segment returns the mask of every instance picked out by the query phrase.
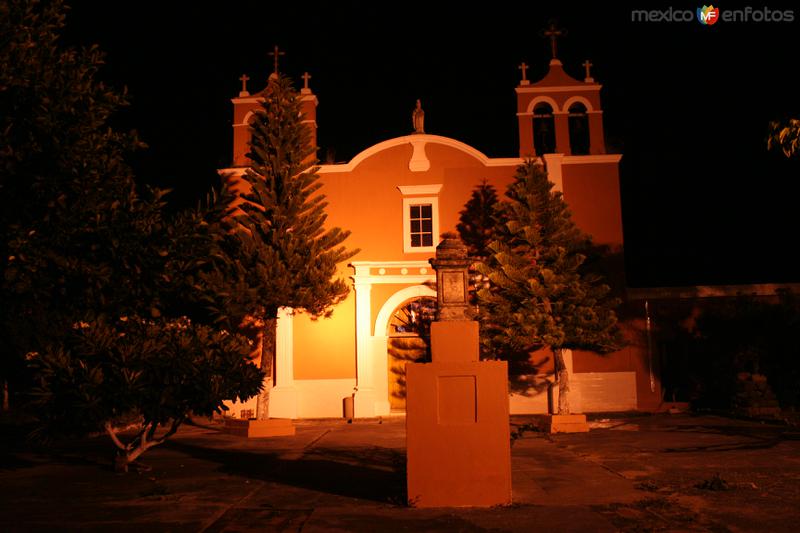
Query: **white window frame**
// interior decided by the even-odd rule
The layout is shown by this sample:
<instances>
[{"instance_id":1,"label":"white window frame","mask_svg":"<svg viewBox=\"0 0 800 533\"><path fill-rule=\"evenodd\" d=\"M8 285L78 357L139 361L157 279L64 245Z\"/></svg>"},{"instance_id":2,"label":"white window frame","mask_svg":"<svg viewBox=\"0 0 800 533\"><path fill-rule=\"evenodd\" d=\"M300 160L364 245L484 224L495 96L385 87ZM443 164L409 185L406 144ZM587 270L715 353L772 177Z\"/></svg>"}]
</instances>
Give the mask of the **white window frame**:
<instances>
[{"instance_id":1,"label":"white window frame","mask_svg":"<svg viewBox=\"0 0 800 533\"><path fill-rule=\"evenodd\" d=\"M405 253L434 253L440 239L439 220L439 211L438 196L433 196L438 194L442 188L442 184L436 184L432 185L397 186L403 196L403 245ZM425 246L411 247L410 205L424 205L430 203L432 214L432 231L433 235L432 246Z\"/></svg>"}]
</instances>

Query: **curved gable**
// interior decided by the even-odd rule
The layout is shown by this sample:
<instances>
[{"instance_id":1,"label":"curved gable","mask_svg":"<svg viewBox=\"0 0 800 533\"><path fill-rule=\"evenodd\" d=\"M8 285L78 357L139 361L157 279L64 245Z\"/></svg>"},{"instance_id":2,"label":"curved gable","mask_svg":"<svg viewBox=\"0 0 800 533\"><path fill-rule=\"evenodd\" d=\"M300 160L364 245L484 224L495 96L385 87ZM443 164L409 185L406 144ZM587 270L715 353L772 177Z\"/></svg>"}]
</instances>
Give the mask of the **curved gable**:
<instances>
[{"instance_id":1,"label":"curved gable","mask_svg":"<svg viewBox=\"0 0 800 533\"><path fill-rule=\"evenodd\" d=\"M412 155L409 161L409 170L414 171L423 171L428 170L430 164L425 153L425 146L429 144L441 145L449 147L464 153L479 161L483 165L488 167L497 166L505 166L518 164L522 160L518 158L490 158L475 148L455 139L442 136L426 134L415 134L389 139L374 145L362 151L346 164L320 165L319 173L338 172L348 172L353 170L364 161L377 154L396 147L410 145L413 149Z\"/></svg>"}]
</instances>

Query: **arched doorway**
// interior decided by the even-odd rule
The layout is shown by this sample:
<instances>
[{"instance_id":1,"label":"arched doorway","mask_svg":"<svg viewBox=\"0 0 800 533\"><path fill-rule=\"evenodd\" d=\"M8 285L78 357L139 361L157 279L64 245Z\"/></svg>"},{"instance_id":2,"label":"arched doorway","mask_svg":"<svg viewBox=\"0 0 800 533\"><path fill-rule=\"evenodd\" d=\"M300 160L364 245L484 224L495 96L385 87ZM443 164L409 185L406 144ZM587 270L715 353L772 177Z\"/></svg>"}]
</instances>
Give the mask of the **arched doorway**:
<instances>
[{"instance_id":1,"label":"arched doorway","mask_svg":"<svg viewBox=\"0 0 800 533\"><path fill-rule=\"evenodd\" d=\"M387 354L389 403L392 411L405 411L406 389L406 363L411 362L425 362L431 360L430 351L430 324L435 319L436 307L436 299L429 296L422 296L407 300L397 307L390 317L386 332L387 338Z\"/></svg>"}]
</instances>

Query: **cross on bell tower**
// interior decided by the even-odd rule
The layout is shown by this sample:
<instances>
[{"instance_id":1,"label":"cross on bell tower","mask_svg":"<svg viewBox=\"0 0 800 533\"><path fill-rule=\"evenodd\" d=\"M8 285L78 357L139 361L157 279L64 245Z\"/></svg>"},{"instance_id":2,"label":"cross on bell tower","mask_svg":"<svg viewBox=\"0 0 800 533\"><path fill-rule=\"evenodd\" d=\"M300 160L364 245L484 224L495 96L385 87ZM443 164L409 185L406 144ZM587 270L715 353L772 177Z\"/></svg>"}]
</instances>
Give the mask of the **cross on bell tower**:
<instances>
[{"instance_id":1,"label":"cross on bell tower","mask_svg":"<svg viewBox=\"0 0 800 533\"><path fill-rule=\"evenodd\" d=\"M547 74L537 81L527 79L525 62L518 67L522 72L522 79L515 89L517 96L517 115L519 123L520 157L544 156L550 154L565 156L601 155L606 154L600 95L601 86L591 76L592 63L587 60L582 64L585 70L585 77L580 81L565 71L562 61L558 59L558 39L566 35L567 31L557 25L556 20L551 20L546 28L540 32L541 37L549 40L551 57Z\"/></svg>"},{"instance_id":2,"label":"cross on bell tower","mask_svg":"<svg viewBox=\"0 0 800 533\"><path fill-rule=\"evenodd\" d=\"M274 66L274 70L270 77L277 77L279 73L279 56L285 56L285 52L281 51L280 50L278 45L274 45L274 49L273 52L269 52L268 55L273 56Z\"/></svg>"},{"instance_id":3,"label":"cross on bell tower","mask_svg":"<svg viewBox=\"0 0 800 533\"><path fill-rule=\"evenodd\" d=\"M558 28L555 20L550 20L548 27L542 32L542 36L550 40L551 47L552 59L557 59L557 39L566 35L566 29Z\"/></svg>"}]
</instances>

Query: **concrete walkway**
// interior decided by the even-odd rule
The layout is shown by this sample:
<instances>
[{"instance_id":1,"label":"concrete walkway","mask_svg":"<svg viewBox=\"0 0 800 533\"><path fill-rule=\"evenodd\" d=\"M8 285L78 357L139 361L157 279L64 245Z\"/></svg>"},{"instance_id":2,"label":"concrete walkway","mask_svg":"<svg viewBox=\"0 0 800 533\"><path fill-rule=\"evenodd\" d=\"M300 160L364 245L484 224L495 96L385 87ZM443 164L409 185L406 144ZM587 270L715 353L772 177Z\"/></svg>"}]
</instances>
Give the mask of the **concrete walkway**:
<instances>
[{"instance_id":1,"label":"concrete walkway","mask_svg":"<svg viewBox=\"0 0 800 533\"><path fill-rule=\"evenodd\" d=\"M0 531L482 531L634 531L651 530L706 531L748 530L795 531L800 518L800 442L794 429L719 418L663 415L600 421L589 434L548 436L526 431L512 446L513 506L484 509L414 509L404 506L405 472L404 419L369 420L348 424L341 421L298 421L296 437L246 440L206 427L184 427L173 440L143 456L150 470L117 475L108 468L110 448L103 438L64 445L59 454L36 452L5 438L0 459ZM715 491L714 479L726 486ZM514 419L518 427L527 420Z\"/></svg>"}]
</instances>

